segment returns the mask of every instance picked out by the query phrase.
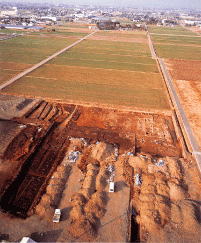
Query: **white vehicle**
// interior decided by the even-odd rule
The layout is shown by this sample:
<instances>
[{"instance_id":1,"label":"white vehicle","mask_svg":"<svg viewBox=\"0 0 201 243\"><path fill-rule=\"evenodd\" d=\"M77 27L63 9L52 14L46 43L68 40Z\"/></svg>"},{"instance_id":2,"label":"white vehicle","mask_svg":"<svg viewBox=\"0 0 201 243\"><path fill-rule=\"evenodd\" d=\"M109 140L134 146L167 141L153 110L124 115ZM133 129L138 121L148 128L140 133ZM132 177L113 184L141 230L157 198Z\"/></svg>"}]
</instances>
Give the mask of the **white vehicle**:
<instances>
[{"instance_id":1,"label":"white vehicle","mask_svg":"<svg viewBox=\"0 0 201 243\"><path fill-rule=\"evenodd\" d=\"M53 217L53 221L54 223L58 223L60 221L61 213L61 209L55 209L55 212Z\"/></svg>"},{"instance_id":2,"label":"white vehicle","mask_svg":"<svg viewBox=\"0 0 201 243\"><path fill-rule=\"evenodd\" d=\"M109 192L114 192L114 182L109 182Z\"/></svg>"}]
</instances>

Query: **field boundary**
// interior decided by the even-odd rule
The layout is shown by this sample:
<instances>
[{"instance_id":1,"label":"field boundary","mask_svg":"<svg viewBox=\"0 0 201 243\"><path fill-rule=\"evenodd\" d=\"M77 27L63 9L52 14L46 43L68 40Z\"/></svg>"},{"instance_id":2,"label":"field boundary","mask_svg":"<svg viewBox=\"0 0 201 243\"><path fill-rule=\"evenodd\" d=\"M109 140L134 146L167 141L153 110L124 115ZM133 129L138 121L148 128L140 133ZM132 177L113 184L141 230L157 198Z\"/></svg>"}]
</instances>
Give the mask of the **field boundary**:
<instances>
[{"instance_id":1,"label":"field boundary","mask_svg":"<svg viewBox=\"0 0 201 243\"><path fill-rule=\"evenodd\" d=\"M31 72L40 67L51 60L59 55L75 46L81 42L97 32L98 31L95 31L91 33L82 38L70 45L59 51L58 51L52 55L38 63L22 72L17 75L9 80L5 83L2 85L0 85L0 90L4 89L5 88L13 83L27 74Z\"/></svg>"},{"instance_id":2,"label":"field boundary","mask_svg":"<svg viewBox=\"0 0 201 243\"><path fill-rule=\"evenodd\" d=\"M131 107L123 105L115 105L103 103L94 102L80 101L77 100L77 101L70 99L65 99L51 98L43 96L39 96L27 95L26 93L26 98L28 98L44 100L47 102L55 102L61 104L70 104L80 106L89 107L104 108L102 109L118 110L124 112L134 112L143 113L164 115L168 116L172 116L172 110L163 108L164 109L150 108L144 107L140 109L139 107ZM6 95L11 95L16 96L16 94L11 92L6 92L2 91L1 94ZM17 94L18 97L24 97L24 95L22 94Z\"/></svg>"}]
</instances>

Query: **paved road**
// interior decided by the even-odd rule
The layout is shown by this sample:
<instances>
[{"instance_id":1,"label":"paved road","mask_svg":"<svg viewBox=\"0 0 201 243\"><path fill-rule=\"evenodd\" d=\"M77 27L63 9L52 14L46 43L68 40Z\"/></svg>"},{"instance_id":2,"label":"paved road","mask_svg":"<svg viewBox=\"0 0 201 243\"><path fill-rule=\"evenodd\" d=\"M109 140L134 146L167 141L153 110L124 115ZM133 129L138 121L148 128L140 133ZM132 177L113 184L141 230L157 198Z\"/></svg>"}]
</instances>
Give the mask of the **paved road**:
<instances>
[{"instance_id":1,"label":"paved road","mask_svg":"<svg viewBox=\"0 0 201 243\"><path fill-rule=\"evenodd\" d=\"M196 139L191 127L184 110L181 104L175 88L174 85L173 81L169 73L163 60L163 59L157 57L157 55L154 49L154 48L149 32L148 35L149 44L151 52L155 52L156 59L157 59L159 64L164 78L169 92L177 114L178 114L181 119L184 129L191 147L191 151L193 156L195 157L198 167L201 173L201 153L199 145Z\"/></svg>"},{"instance_id":2,"label":"paved road","mask_svg":"<svg viewBox=\"0 0 201 243\"><path fill-rule=\"evenodd\" d=\"M46 63L59 55L75 46L92 35L98 31L95 31L91 33L80 39L72 44L61 50L55 53L47 58L36 64L30 68L29 68L22 72L17 75L9 80L5 83L1 85L0 86L0 90L1 90L5 88L13 83L24 76L38 68Z\"/></svg>"}]
</instances>

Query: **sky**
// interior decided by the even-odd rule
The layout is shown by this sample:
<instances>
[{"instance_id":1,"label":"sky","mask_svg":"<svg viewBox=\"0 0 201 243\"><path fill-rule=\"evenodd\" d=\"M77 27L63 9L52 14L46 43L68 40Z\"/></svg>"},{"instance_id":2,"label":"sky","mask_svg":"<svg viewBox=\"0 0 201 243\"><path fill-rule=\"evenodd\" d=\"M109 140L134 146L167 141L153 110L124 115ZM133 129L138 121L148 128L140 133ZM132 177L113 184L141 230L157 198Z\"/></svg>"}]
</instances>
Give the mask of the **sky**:
<instances>
[{"instance_id":1,"label":"sky","mask_svg":"<svg viewBox=\"0 0 201 243\"><path fill-rule=\"evenodd\" d=\"M201 9L201 0L43 0L42 2L47 2L55 4L63 3L68 4L87 4L96 5L101 6L99 5L111 6L115 6L120 7L118 6L125 7L148 7L167 8L167 7L174 8L188 8ZM40 0L4 0L7 2L30 2L32 3L37 2L41 2Z\"/></svg>"}]
</instances>

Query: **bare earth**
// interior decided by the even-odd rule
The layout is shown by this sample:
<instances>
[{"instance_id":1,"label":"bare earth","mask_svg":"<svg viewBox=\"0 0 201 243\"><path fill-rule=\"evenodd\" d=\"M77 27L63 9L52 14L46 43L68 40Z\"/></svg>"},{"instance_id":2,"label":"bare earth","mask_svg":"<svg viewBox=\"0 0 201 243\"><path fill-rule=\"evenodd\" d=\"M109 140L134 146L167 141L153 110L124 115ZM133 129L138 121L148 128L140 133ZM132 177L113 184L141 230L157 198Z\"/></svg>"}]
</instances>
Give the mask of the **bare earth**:
<instances>
[{"instance_id":1,"label":"bare earth","mask_svg":"<svg viewBox=\"0 0 201 243\"><path fill-rule=\"evenodd\" d=\"M182 105L183 105L191 125L196 136L201 148L201 122L200 124L201 118L201 95L200 97L201 91L201 84L200 82L196 82L181 80L176 80L175 83L178 91L179 97L180 95Z\"/></svg>"},{"instance_id":2,"label":"bare earth","mask_svg":"<svg viewBox=\"0 0 201 243\"><path fill-rule=\"evenodd\" d=\"M166 60L167 65L172 76L174 80L176 88L185 111L197 139L201 148L201 123L200 125L201 117L201 75L200 77L201 71L201 61L174 60Z\"/></svg>"}]
</instances>

